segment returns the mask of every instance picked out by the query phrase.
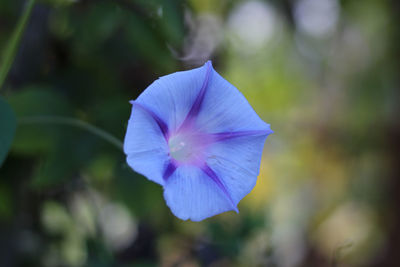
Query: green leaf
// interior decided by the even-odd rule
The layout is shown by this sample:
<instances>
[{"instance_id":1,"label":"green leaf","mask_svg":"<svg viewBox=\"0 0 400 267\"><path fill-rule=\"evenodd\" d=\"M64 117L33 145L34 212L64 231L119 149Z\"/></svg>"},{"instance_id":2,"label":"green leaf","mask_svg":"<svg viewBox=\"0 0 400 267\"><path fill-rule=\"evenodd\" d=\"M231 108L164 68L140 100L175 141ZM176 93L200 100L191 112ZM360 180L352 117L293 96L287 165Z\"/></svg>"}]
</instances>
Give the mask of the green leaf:
<instances>
[{"instance_id":1,"label":"green leaf","mask_svg":"<svg viewBox=\"0 0 400 267\"><path fill-rule=\"evenodd\" d=\"M0 167L5 159L11 146L15 134L16 128L16 120L15 115L13 111L9 105L4 99L0 97Z\"/></svg>"},{"instance_id":2,"label":"green leaf","mask_svg":"<svg viewBox=\"0 0 400 267\"><path fill-rule=\"evenodd\" d=\"M0 183L0 220L4 221L7 220L7 221L12 219L11 218L13 214L14 209L13 208L13 202L12 193L10 189L10 186L6 183Z\"/></svg>"},{"instance_id":3,"label":"green leaf","mask_svg":"<svg viewBox=\"0 0 400 267\"><path fill-rule=\"evenodd\" d=\"M65 96L55 90L43 85L37 86L29 86L13 94L7 99L15 112L18 120L31 116L52 115L71 116L72 112ZM37 153L43 153L47 152L53 148L56 142L55 137L65 130L64 128L56 127L43 127L43 125L27 124L20 123L13 146L13 152L23 155L37 155Z\"/></svg>"},{"instance_id":4,"label":"green leaf","mask_svg":"<svg viewBox=\"0 0 400 267\"><path fill-rule=\"evenodd\" d=\"M93 138L93 134L86 132L81 129L71 127L63 125L50 125L45 128L57 128L61 130L56 137L55 145L51 148L37 167L31 181L32 188L36 190L44 190L67 182L76 177L80 170L85 169L90 164L96 149L102 141L100 138Z\"/></svg>"},{"instance_id":5,"label":"green leaf","mask_svg":"<svg viewBox=\"0 0 400 267\"><path fill-rule=\"evenodd\" d=\"M77 0L41 0L38 2L50 5L54 7L67 7L77 2Z\"/></svg>"},{"instance_id":6,"label":"green leaf","mask_svg":"<svg viewBox=\"0 0 400 267\"><path fill-rule=\"evenodd\" d=\"M160 71L165 72L173 71L174 67L175 61L168 49L168 46L163 43L165 41L158 34L156 30L151 27L150 22L135 14L125 11L125 13L121 12L121 14L125 16L125 37L127 43L131 49L132 53L135 51L137 56L146 61L152 63L150 64Z\"/></svg>"}]
</instances>

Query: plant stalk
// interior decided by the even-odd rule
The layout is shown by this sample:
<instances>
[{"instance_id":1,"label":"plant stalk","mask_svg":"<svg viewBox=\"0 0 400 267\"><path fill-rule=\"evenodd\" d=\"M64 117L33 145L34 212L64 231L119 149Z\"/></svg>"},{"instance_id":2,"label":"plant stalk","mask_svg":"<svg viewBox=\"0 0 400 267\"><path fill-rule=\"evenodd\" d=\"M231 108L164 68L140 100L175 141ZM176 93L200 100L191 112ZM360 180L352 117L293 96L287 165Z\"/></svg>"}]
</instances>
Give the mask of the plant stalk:
<instances>
[{"instance_id":1,"label":"plant stalk","mask_svg":"<svg viewBox=\"0 0 400 267\"><path fill-rule=\"evenodd\" d=\"M111 134L103 130L84 121L73 118L58 116L48 116L43 115L39 116L29 116L18 119L18 124L55 124L71 126L85 130L99 137L113 145L119 149L123 151L123 142Z\"/></svg>"},{"instance_id":2,"label":"plant stalk","mask_svg":"<svg viewBox=\"0 0 400 267\"><path fill-rule=\"evenodd\" d=\"M5 80L10 70L16 55L20 42L22 36L24 32L32 10L36 0L28 0L27 4L15 28L10 40L3 53L3 59L2 64L0 68L0 91L2 88Z\"/></svg>"}]
</instances>

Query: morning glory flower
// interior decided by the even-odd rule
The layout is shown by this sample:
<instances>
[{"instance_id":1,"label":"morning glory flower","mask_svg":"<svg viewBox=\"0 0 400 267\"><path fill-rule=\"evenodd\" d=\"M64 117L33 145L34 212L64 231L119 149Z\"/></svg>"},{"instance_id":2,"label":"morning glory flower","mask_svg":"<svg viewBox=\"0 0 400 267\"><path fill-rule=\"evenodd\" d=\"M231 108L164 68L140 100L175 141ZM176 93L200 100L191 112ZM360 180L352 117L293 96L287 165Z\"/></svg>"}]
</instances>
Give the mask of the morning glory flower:
<instances>
[{"instance_id":1,"label":"morning glory flower","mask_svg":"<svg viewBox=\"0 0 400 267\"><path fill-rule=\"evenodd\" d=\"M132 112L128 125L124 143L124 149L129 166L152 181L163 186L166 203L174 215L183 220L199 221L223 212L231 210L238 212L237 206L240 200L250 192L256 184L264 142L267 136L272 133L270 126L260 119L241 93L214 70L209 60L202 67L191 70L178 72L161 77L150 85L132 104Z\"/></svg>"}]
</instances>

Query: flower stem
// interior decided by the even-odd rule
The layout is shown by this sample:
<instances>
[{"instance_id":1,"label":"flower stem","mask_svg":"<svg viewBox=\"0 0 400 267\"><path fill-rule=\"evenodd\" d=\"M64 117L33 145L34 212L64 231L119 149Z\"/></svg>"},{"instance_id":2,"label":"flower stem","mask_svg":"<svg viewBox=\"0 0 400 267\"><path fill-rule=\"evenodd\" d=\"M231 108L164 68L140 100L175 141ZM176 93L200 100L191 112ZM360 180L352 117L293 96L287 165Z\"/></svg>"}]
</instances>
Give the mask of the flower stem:
<instances>
[{"instance_id":1,"label":"flower stem","mask_svg":"<svg viewBox=\"0 0 400 267\"><path fill-rule=\"evenodd\" d=\"M15 57L21 38L26 26L35 2L35 0L29 0L21 16L8 44L4 50L3 59L2 65L0 69L0 91L3 86L3 84L11 67Z\"/></svg>"},{"instance_id":2,"label":"flower stem","mask_svg":"<svg viewBox=\"0 0 400 267\"><path fill-rule=\"evenodd\" d=\"M42 115L38 116L29 116L18 119L18 124L55 124L71 126L85 130L107 141L119 149L123 151L123 143L117 138L111 134L103 130L84 121L78 119L59 116L55 116Z\"/></svg>"}]
</instances>

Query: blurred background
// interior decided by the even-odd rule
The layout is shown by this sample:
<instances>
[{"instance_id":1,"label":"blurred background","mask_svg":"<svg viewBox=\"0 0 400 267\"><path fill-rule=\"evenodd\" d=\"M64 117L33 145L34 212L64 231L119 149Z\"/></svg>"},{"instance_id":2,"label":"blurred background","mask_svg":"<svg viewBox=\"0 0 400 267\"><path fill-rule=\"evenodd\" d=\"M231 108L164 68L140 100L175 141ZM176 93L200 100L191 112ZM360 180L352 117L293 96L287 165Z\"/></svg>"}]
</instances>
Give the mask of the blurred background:
<instances>
[{"instance_id":1,"label":"blurred background","mask_svg":"<svg viewBox=\"0 0 400 267\"><path fill-rule=\"evenodd\" d=\"M399 123L400 47L400 3L395 0L262 0L255 1L170 0L42 0L35 3L10 72L0 92L4 106L10 106L16 118L16 130L10 150L0 169L0 266L270 266L274 267L315 266L400 266L400 127ZM88 125L64 120L69 117L96 126L123 141L130 112L129 100L134 99L159 76L202 65L207 59L212 59L215 69L243 93L260 116L270 124L275 133L267 138L263 155L260 175L256 187L239 204L240 213L228 212L197 223L181 221L173 216L163 200L161 187L136 174L127 166L124 155L118 146L84 129ZM4 51L28 0L0 0L0 51ZM12 114L3 107L0 111L4 158L6 145L7 120Z\"/></svg>"}]
</instances>

